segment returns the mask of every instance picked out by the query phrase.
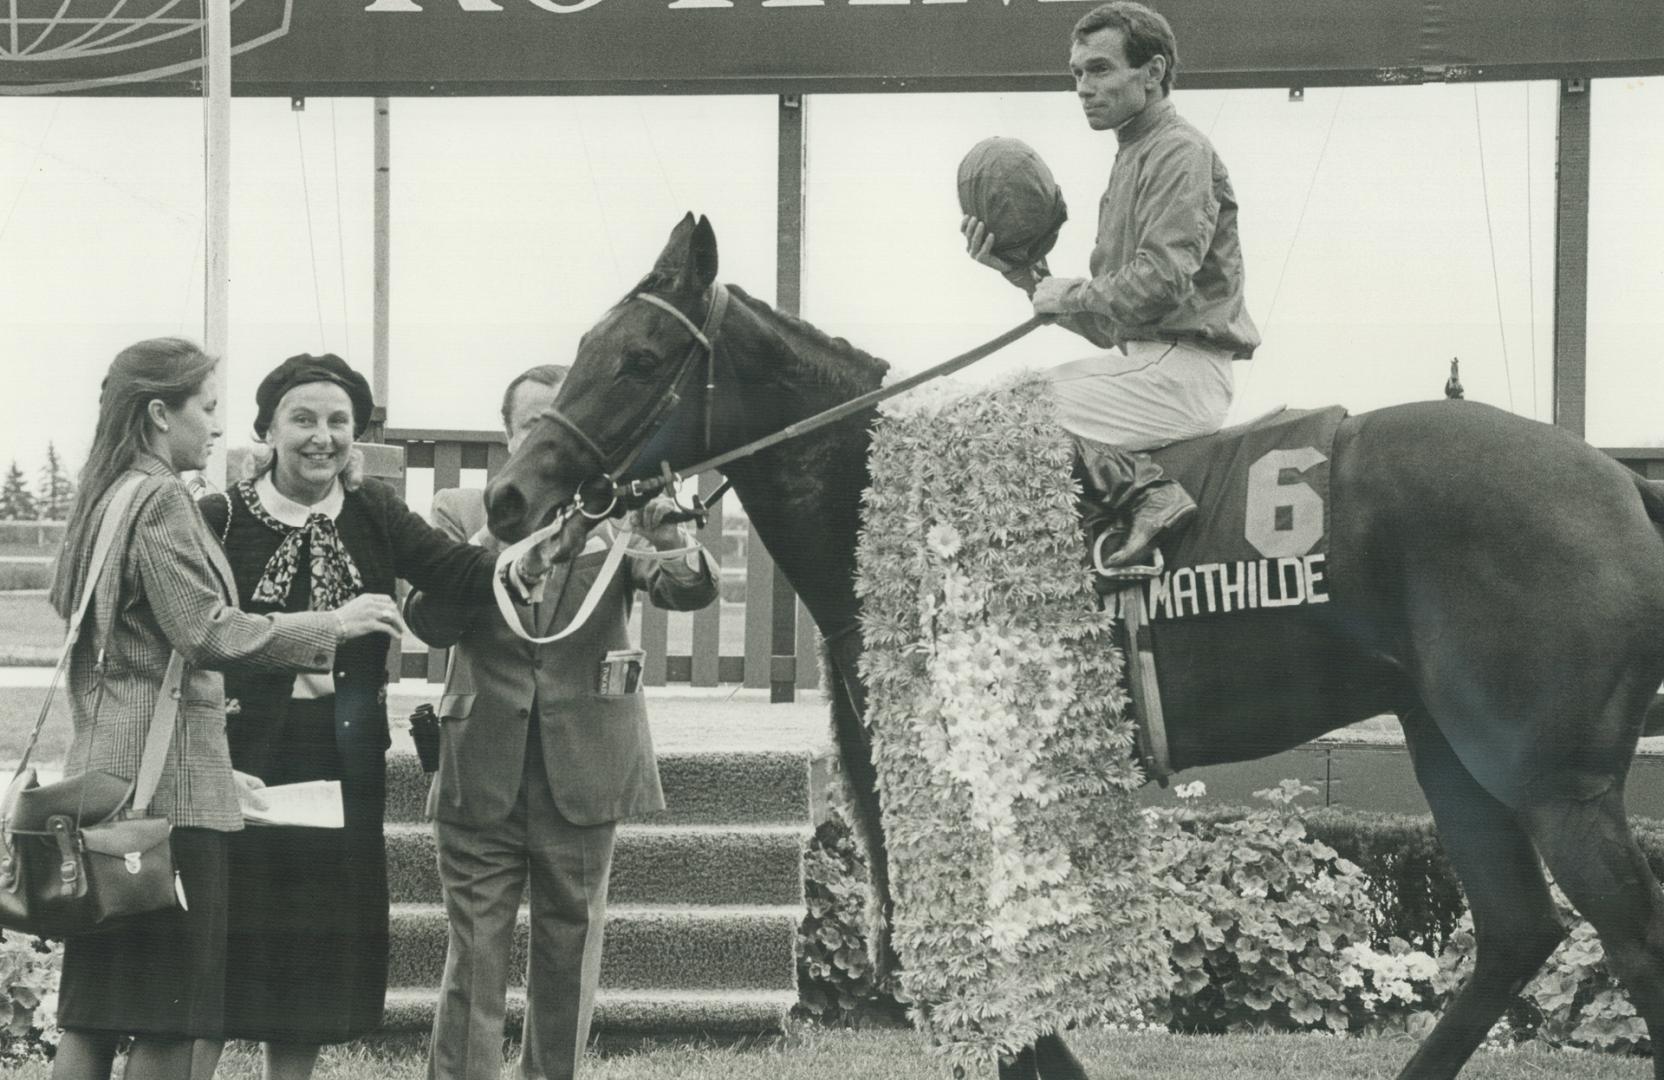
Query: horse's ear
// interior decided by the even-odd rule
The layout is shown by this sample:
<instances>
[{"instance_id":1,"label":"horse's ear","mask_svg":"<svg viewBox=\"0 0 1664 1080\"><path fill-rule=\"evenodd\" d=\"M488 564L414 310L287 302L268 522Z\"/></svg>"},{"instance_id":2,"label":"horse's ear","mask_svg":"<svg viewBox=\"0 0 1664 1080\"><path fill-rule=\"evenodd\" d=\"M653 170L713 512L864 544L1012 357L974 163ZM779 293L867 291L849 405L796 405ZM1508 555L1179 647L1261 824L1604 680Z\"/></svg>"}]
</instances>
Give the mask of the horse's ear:
<instances>
[{"instance_id":1,"label":"horse's ear","mask_svg":"<svg viewBox=\"0 0 1664 1080\"><path fill-rule=\"evenodd\" d=\"M665 246L656 260L654 269L669 277L674 277L687 264L689 239L695 229L695 216L688 211L673 229Z\"/></svg>"},{"instance_id":2,"label":"horse's ear","mask_svg":"<svg viewBox=\"0 0 1664 1080\"><path fill-rule=\"evenodd\" d=\"M713 228L706 217L700 216L693 229L688 248L684 284L688 284L701 293L715 282L718 271L718 259L717 244Z\"/></svg>"}]
</instances>

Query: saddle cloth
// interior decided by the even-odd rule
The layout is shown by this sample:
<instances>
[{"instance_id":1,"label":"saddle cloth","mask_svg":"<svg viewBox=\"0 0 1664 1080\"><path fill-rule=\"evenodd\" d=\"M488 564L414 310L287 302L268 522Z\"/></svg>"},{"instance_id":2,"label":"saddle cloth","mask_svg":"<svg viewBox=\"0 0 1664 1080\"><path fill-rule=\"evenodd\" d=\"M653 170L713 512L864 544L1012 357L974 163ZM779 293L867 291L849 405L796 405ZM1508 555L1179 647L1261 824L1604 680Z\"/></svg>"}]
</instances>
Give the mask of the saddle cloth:
<instances>
[{"instance_id":1,"label":"saddle cloth","mask_svg":"<svg viewBox=\"0 0 1664 1080\"><path fill-rule=\"evenodd\" d=\"M1188 528L1162 544L1166 568L1158 577L1119 586L1114 596L1137 725L1137 748L1147 776L1165 785L1170 775L1202 755L1193 747L1172 744L1168 736L1168 719L1180 718L1192 729L1196 717L1243 712L1244 698L1260 689L1254 679L1277 679L1288 655L1316 655L1311 614L1325 612L1328 600L1329 462L1337 429L1346 410L1333 407L1315 411L1285 411L1267 420L1154 451L1153 458L1198 501L1198 512ZM1314 688L1314 704L1321 704L1322 690Z\"/></svg>"},{"instance_id":2,"label":"saddle cloth","mask_svg":"<svg viewBox=\"0 0 1664 1080\"><path fill-rule=\"evenodd\" d=\"M1144 585L1144 609L1150 623L1225 616L1237 613L1323 603L1329 599L1324 569L1328 551L1329 521L1329 460L1335 433L1346 412L1338 406L1317 410L1289 410L1252 425L1178 443L1152 452L1152 457L1197 500L1198 512L1185 530L1161 544L1167 569Z\"/></svg>"}]
</instances>

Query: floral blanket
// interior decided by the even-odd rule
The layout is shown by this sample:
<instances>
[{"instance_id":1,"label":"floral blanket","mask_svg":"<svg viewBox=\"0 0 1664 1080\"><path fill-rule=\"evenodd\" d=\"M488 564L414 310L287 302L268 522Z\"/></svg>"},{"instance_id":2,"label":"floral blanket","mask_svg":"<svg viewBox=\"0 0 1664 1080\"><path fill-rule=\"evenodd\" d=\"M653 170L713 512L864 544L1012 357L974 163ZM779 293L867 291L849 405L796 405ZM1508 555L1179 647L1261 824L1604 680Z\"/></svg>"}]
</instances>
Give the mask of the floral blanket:
<instances>
[{"instance_id":1,"label":"floral blanket","mask_svg":"<svg viewBox=\"0 0 1664 1080\"><path fill-rule=\"evenodd\" d=\"M1133 736L1108 614L1098 608L1082 556L1068 437L1056 426L1042 379L1028 375L1011 385L953 400L909 395L876 425L859 560L869 712L896 902L893 938L903 964L901 990L935 1049L959 1060L986 1060L1075 1021L1127 1015L1164 991L1171 978L1152 879L1159 874L1133 794L1143 781L1131 753Z\"/></svg>"}]
</instances>

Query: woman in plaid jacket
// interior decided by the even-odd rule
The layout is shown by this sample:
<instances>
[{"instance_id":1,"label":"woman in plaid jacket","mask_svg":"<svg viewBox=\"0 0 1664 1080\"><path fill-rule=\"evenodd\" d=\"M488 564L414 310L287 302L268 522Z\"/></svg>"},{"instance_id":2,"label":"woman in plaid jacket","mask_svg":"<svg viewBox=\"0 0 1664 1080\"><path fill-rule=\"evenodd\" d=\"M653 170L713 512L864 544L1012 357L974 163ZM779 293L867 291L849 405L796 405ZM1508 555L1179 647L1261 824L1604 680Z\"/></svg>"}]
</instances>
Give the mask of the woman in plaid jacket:
<instances>
[{"instance_id":1,"label":"woman in plaid jacket","mask_svg":"<svg viewBox=\"0 0 1664 1080\"><path fill-rule=\"evenodd\" d=\"M49 598L66 619L80 598L106 506L119 481L135 472L143 477L103 572L69 667L69 692L75 735L64 764L66 776L95 768L133 779L170 655L177 650L186 664L177 731L151 807L174 825L171 845L189 908L128 917L113 929L67 941L60 987L59 1023L65 1032L54 1062L54 1080L109 1078L119 1037L134 1037L125 1073L129 1080L185 1080L217 1057L222 1025L227 883L226 835L243 827L239 797L257 800L248 781L234 776L227 747L221 669L329 670L339 643L368 633L396 633L399 623L391 596L363 595L334 612L256 615L238 610L232 572L178 473L205 467L210 446L220 433L210 376L216 362L189 341L168 338L143 341L118 353L103 384L96 432Z\"/></svg>"}]
</instances>

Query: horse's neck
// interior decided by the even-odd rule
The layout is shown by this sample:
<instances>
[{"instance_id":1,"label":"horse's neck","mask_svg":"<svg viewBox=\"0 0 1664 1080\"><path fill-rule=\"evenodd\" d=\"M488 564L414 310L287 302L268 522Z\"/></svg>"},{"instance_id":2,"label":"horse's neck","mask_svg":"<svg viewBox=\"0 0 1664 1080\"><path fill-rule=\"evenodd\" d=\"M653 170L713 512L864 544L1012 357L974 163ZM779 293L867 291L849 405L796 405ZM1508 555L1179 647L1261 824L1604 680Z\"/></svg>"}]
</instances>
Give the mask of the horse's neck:
<instances>
[{"instance_id":1,"label":"horse's neck","mask_svg":"<svg viewBox=\"0 0 1664 1080\"><path fill-rule=\"evenodd\" d=\"M855 415L730 465L726 471L751 521L754 535L761 539L822 630L829 635L853 625L859 607L854 594L855 556L862 493L867 485L870 413ZM734 349L742 392L771 385L788 385L792 392L747 413L769 417L768 430L775 430L848 400L862 390L831 387L807 367L807 361L782 343L791 335L759 321ZM864 379L876 387L881 372Z\"/></svg>"}]
</instances>

